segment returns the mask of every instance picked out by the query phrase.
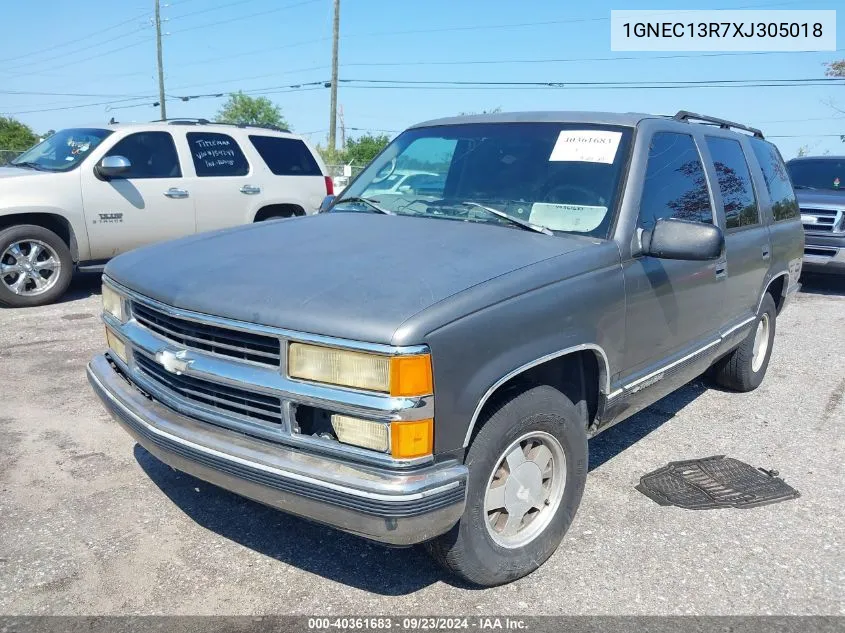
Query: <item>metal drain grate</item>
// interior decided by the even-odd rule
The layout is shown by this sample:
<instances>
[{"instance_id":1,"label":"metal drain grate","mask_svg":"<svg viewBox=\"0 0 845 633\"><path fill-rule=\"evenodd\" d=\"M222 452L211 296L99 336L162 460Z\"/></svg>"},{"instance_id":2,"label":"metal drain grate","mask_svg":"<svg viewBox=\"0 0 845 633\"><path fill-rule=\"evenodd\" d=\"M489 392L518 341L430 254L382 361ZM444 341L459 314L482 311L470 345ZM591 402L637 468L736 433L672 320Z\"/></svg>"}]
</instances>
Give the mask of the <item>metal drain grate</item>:
<instances>
[{"instance_id":1,"label":"metal drain grate","mask_svg":"<svg viewBox=\"0 0 845 633\"><path fill-rule=\"evenodd\" d=\"M800 493L785 483L775 471L767 471L724 456L715 456L706 458L673 462L664 467L643 476L635 488L661 505L671 505L687 509L742 508L751 508L799 497Z\"/></svg>"}]
</instances>

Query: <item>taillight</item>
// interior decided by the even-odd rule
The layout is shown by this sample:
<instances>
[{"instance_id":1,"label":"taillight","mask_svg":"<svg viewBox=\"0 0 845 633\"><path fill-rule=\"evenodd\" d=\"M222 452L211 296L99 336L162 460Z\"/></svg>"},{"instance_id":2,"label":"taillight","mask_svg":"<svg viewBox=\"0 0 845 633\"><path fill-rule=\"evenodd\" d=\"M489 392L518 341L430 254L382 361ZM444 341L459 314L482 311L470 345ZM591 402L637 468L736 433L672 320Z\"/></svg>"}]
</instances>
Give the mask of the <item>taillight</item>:
<instances>
[{"instance_id":1,"label":"taillight","mask_svg":"<svg viewBox=\"0 0 845 633\"><path fill-rule=\"evenodd\" d=\"M326 194L327 195L334 195L334 187L332 178L329 176L325 176Z\"/></svg>"}]
</instances>

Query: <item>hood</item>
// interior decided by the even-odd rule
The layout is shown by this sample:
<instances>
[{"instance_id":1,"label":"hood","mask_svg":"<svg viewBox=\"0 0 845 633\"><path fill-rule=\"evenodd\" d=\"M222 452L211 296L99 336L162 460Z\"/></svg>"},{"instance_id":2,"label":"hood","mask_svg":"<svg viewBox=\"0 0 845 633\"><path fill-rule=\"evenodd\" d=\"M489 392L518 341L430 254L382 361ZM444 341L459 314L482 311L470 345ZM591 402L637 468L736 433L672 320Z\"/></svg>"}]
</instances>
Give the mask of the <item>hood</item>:
<instances>
[{"instance_id":1,"label":"hood","mask_svg":"<svg viewBox=\"0 0 845 633\"><path fill-rule=\"evenodd\" d=\"M107 264L106 275L136 292L175 307L223 317L299 331L377 343L390 343L396 329L410 317L453 295L509 272L588 246L592 241L575 237L554 237L507 227L454 221L357 213L330 213L252 225L158 244L121 255Z\"/></svg>"},{"instance_id":2,"label":"hood","mask_svg":"<svg viewBox=\"0 0 845 633\"><path fill-rule=\"evenodd\" d=\"M815 190L799 189L795 192L800 207L808 207L815 205L845 207L845 189L840 191L826 190Z\"/></svg>"},{"instance_id":3,"label":"hood","mask_svg":"<svg viewBox=\"0 0 845 633\"><path fill-rule=\"evenodd\" d=\"M5 167L0 167L0 179L31 176L46 175L54 172L42 171L34 169L9 166Z\"/></svg>"}]
</instances>

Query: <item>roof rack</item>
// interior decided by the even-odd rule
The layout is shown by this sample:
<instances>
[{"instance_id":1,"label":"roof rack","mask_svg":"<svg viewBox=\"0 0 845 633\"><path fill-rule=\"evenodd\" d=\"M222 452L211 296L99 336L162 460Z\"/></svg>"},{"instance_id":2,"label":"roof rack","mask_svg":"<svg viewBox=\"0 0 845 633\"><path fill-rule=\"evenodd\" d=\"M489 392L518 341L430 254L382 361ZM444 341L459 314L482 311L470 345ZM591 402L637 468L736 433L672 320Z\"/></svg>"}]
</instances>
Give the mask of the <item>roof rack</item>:
<instances>
[{"instance_id":1,"label":"roof rack","mask_svg":"<svg viewBox=\"0 0 845 633\"><path fill-rule=\"evenodd\" d=\"M737 129L752 133L755 137L764 138L763 132L759 129L747 126L726 120L699 114L683 110L681 110L674 115L673 119L679 121L684 122L697 121L718 126L723 129Z\"/></svg>"},{"instance_id":2,"label":"roof rack","mask_svg":"<svg viewBox=\"0 0 845 633\"><path fill-rule=\"evenodd\" d=\"M232 126L240 128L253 128L266 129L286 133L290 133L289 129L271 125L248 124L236 123L214 122L204 118L181 117L169 118L156 120L152 122L165 122L171 125L223 125Z\"/></svg>"}]
</instances>

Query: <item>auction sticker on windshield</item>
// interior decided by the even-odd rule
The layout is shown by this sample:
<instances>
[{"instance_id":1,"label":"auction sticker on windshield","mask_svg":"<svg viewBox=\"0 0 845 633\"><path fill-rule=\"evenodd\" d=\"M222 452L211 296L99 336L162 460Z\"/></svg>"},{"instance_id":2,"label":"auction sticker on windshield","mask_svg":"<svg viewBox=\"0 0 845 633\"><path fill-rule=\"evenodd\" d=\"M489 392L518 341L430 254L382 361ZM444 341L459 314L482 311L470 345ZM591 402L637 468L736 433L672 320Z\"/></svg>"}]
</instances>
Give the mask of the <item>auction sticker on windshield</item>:
<instances>
[{"instance_id":1,"label":"auction sticker on windshield","mask_svg":"<svg viewBox=\"0 0 845 633\"><path fill-rule=\"evenodd\" d=\"M549 161L586 162L612 164L615 158L622 134L622 132L602 130L563 130L560 134L550 156Z\"/></svg>"}]
</instances>

